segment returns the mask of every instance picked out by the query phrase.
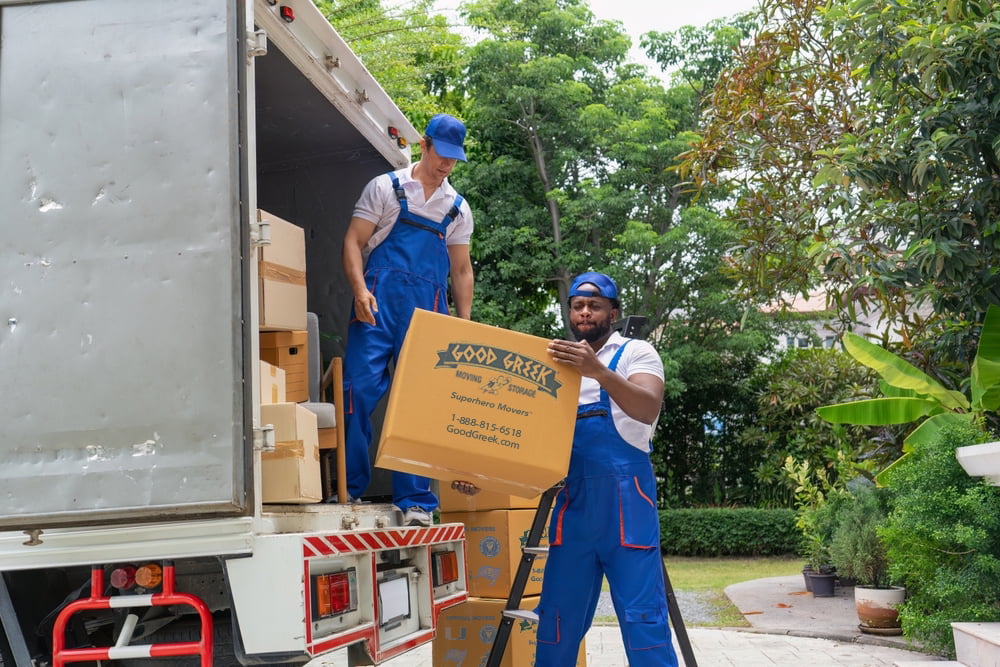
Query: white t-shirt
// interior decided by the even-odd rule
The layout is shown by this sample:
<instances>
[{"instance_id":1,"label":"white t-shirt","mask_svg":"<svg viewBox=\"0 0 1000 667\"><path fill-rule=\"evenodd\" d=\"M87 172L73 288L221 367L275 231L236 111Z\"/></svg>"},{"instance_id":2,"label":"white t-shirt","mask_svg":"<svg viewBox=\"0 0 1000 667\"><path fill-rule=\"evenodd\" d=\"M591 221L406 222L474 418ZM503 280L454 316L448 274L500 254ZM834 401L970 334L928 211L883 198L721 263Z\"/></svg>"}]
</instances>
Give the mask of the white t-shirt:
<instances>
[{"instance_id":1,"label":"white t-shirt","mask_svg":"<svg viewBox=\"0 0 1000 667\"><path fill-rule=\"evenodd\" d=\"M643 340L632 339L625 348L616 368L618 374L626 378L639 373L647 373L664 380L663 364L659 355L651 344ZM644 452L650 452L650 441L656 422L651 425L632 419L609 396L614 425L621 436L628 443ZM615 330L597 353L598 359L608 366L622 344L627 340ZM596 379L587 377L582 378L579 401L581 405L598 401L600 397L600 385Z\"/></svg>"},{"instance_id":2,"label":"white t-shirt","mask_svg":"<svg viewBox=\"0 0 1000 667\"><path fill-rule=\"evenodd\" d=\"M388 174L383 174L369 181L355 205L354 216L374 223L376 228L362 252L364 258L388 236L398 216L400 208ZM394 172L405 192L408 210L417 215L438 222L442 221L453 205L457 193L446 178L429 199L425 202L423 186L412 177L412 166ZM461 245L470 243L473 227L471 208L463 197L458 216L449 224L446 234L446 245Z\"/></svg>"}]
</instances>

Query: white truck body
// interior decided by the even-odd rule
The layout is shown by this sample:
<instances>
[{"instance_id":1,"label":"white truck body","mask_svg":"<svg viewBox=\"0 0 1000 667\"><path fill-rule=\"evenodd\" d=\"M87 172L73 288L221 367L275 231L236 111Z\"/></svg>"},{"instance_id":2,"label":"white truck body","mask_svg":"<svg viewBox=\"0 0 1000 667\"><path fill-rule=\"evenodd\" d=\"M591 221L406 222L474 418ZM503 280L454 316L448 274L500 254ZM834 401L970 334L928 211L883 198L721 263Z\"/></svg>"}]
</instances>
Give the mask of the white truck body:
<instances>
[{"instance_id":1,"label":"white truck body","mask_svg":"<svg viewBox=\"0 0 1000 667\"><path fill-rule=\"evenodd\" d=\"M463 526L401 527L390 504L261 505L261 452L270 443L259 417L257 250L268 234L256 221L259 208L293 221L306 229L309 306L341 340L323 343L335 354L345 335L351 293L339 268L339 245L356 198L368 178L409 164L409 149L389 131L412 143L419 135L310 0L61 0L0 0L0 314L0 373L5 387L0 411L0 663L46 665L45 641L52 614L82 591L90 569L172 560L178 589L202 598L220 625L232 621L232 661L216 657L214 664L300 663L350 645L351 664L375 664L433 638L438 611L467 598ZM323 619L315 614L317 575L351 571L352 609ZM82 624L93 641L110 624L112 640L121 642L122 612ZM459 574L445 583L432 581L433 557L453 551ZM140 622L133 641L156 632ZM169 622L185 615L170 607Z\"/></svg>"}]
</instances>

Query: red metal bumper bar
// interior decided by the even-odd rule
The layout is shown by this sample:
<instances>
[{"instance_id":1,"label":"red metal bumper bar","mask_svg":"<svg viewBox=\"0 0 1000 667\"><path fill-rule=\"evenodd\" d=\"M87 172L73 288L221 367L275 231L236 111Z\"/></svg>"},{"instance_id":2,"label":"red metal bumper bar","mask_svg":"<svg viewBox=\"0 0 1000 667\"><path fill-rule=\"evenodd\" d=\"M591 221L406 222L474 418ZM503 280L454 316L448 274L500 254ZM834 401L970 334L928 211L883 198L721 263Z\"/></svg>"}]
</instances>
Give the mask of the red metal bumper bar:
<instances>
[{"instance_id":1,"label":"red metal bumper bar","mask_svg":"<svg viewBox=\"0 0 1000 667\"><path fill-rule=\"evenodd\" d=\"M197 655L201 657L201 667L211 667L213 655L213 619L207 606L198 596L175 592L175 571L172 563L164 562L162 592L149 595L127 595L110 597L103 595L104 585L104 571L102 566L93 566L91 570L91 597L71 602L62 609L55 620L53 642L53 667L62 667L68 663L87 661ZM79 611L118 608L165 606L187 604L197 610L201 623L201 639L196 642L178 642L142 645L119 645L108 647L79 648L69 649L65 647L66 629L71 616Z\"/></svg>"}]
</instances>

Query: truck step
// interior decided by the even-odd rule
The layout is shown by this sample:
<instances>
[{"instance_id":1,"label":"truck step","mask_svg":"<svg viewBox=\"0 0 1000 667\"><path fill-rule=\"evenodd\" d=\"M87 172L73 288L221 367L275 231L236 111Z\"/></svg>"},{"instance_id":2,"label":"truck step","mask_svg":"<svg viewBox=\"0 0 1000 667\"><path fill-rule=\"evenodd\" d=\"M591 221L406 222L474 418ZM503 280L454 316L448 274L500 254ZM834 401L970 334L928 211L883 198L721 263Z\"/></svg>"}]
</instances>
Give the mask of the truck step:
<instances>
[{"instance_id":1,"label":"truck step","mask_svg":"<svg viewBox=\"0 0 1000 667\"><path fill-rule=\"evenodd\" d=\"M539 619L538 615L534 611L522 609L510 610L502 610L502 615L506 617L518 620L522 620L534 623L537 623Z\"/></svg>"}]
</instances>

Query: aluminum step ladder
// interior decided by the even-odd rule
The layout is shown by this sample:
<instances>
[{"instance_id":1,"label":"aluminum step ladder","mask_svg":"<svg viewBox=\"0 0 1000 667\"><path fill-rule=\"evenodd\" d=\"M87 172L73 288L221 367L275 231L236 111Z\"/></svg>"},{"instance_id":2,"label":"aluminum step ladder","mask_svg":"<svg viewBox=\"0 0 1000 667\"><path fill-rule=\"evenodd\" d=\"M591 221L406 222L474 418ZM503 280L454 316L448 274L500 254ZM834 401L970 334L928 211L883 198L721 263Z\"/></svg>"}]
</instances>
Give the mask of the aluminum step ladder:
<instances>
[{"instance_id":1,"label":"aluminum step ladder","mask_svg":"<svg viewBox=\"0 0 1000 667\"><path fill-rule=\"evenodd\" d=\"M522 549L522 556L511 585L511 589L497 629L485 667L499 667L508 644L514 620L538 623L538 614L532 610L520 609L524 589L536 557L547 554L549 547L539 546L554 499L563 486L563 481L543 492L533 520L525 544ZM666 568L664 563L663 572L668 608L669 619L682 654L684 667L697 667L697 662L692 649Z\"/></svg>"}]
</instances>

